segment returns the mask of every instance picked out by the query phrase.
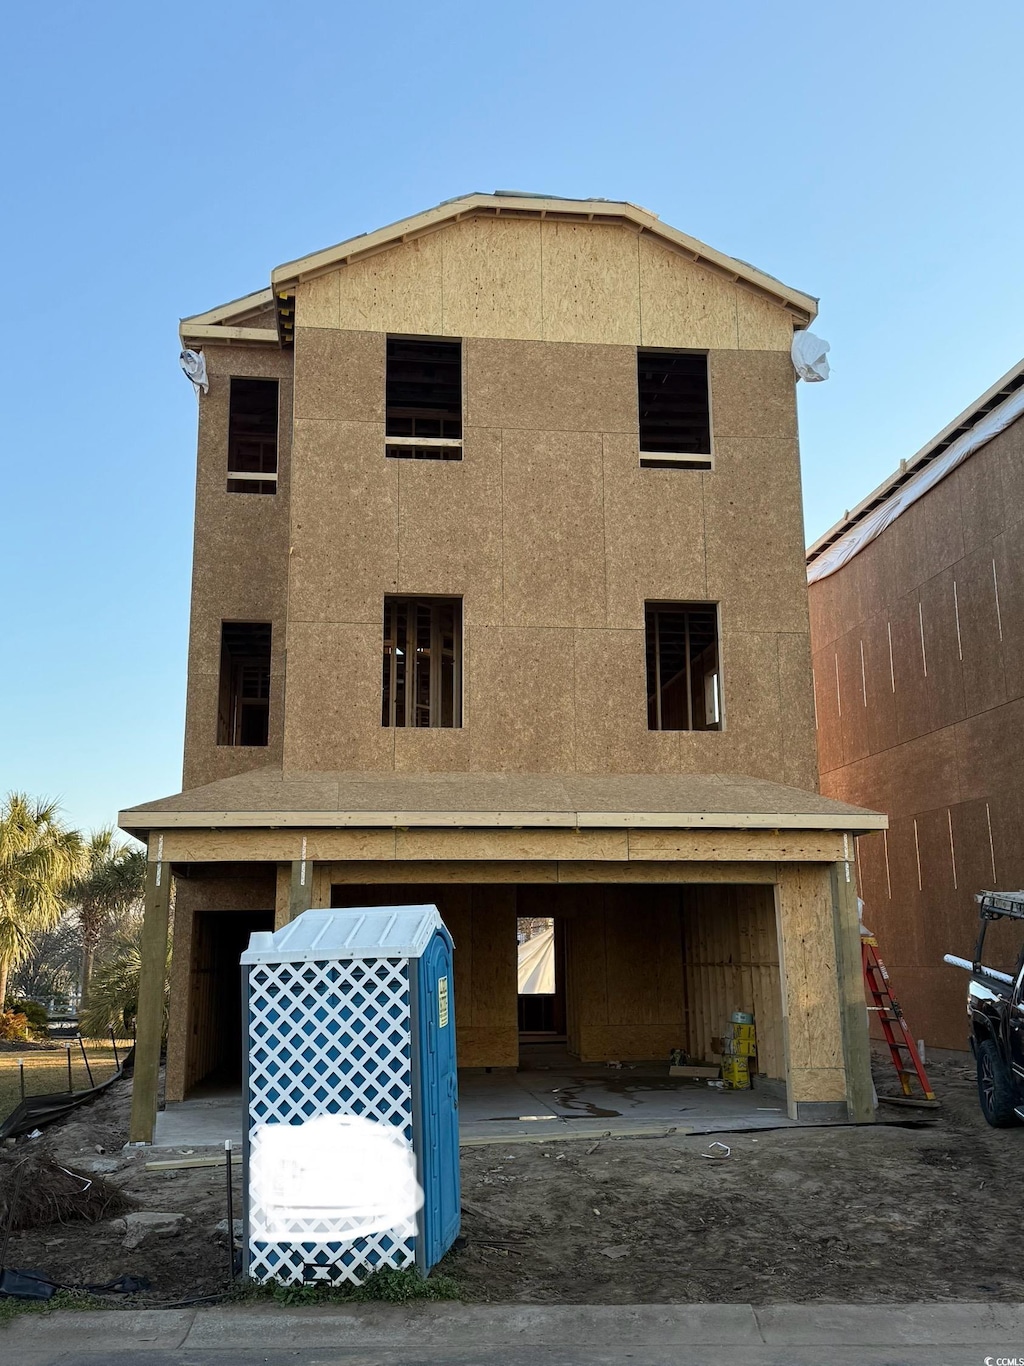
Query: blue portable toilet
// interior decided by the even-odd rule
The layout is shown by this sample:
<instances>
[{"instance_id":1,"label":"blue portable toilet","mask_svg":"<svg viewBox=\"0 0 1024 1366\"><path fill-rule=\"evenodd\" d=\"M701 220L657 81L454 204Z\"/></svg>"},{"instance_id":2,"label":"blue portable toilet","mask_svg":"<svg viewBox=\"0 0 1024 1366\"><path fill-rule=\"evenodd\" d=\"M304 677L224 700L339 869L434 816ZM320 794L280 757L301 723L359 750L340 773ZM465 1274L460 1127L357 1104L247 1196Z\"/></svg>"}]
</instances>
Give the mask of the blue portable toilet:
<instances>
[{"instance_id":1,"label":"blue portable toilet","mask_svg":"<svg viewBox=\"0 0 1024 1366\"><path fill-rule=\"evenodd\" d=\"M308 910L279 931L254 933L242 957L245 1119L244 1142L245 1264L253 1280L360 1282L376 1269L414 1266L425 1275L450 1248L460 1229L460 1195L452 940L434 905ZM382 1142L387 1161L406 1161L423 1191L423 1204L415 1216L381 1227L390 1214L389 1204L358 1208L365 1187L353 1146L356 1132Z\"/></svg>"}]
</instances>

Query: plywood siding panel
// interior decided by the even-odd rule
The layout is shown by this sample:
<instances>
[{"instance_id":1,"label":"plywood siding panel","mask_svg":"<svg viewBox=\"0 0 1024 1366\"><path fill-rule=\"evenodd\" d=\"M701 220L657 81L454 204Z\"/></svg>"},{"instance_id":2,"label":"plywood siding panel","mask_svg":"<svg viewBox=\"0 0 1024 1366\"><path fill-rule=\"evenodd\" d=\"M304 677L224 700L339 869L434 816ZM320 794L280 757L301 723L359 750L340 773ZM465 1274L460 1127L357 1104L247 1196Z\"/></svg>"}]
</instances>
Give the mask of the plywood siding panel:
<instances>
[{"instance_id":1,"label":"plywood siding panel","mask_svg":"<svg viewBox=\"0 0 1024 1366\"><path fill-rule=\"evenodd\" d=\"M526 629L475 627L466 630L467 678L467 710L465 722L471 729L471 768L475 770L535 772L562 772L574 769L574 743L572 631L540 628Z\"/></svg>"},{"instance_id":2,"label":"plywood siding panel","mask_svg":"<svg viewBox=\"0 0 1024 1366\"><path fill-rule=\"evenodd\" d=\"M827 865L781 865L778 889L782 948L782 976L789 1048L791 1099L828 1100L845 1096L845 1087L829 871ZM798 1094L804 1084L797 1080L802 1073L813 1077L808 1087L812 1094Z\"/></svg>"},{"instance_id":3,"label":"plywood siding panel","mask_svg":"<svg viewBox=\"0 0 1024 1366\"><path fill-rule=\"evenodd\" d=\"M808 629L806 571L802 534L801 497L796 442L782 439L726 439L716 440L716 468L700 476L704 485L705 538L709 597L723 604L723 624L727 608L730 622L747 630L804 631Z\"/></svg>"},{"instance_id":4,"label":"plywood siding panel","mask_svg":"<svg viewBox=\"0 0 1024 1366\"><path fill-rule=\"evenodd\" d=\"M341 326L340 311L340 272L334 271L299 284L296 290L296 328L312 328L336 329Z\"/></svg>"},{"instance_id":5,"label":"plywood siding panel","mask_svg":"<svg viewBox=\"0 0 1024 1366\"><path fill-rule=\"evenodd\" d=\"M839 770L843 765L842 728L839 722L841 707L841 683L837 683L837 647L832 643L818 651L812 658L812 677L820 773L824 776Z\"/></svg>"},{"instance_id":6,"label":"plywood siding panel","mask_svg":"<svg viewBox=\"0 0 1024 1366\"><path fill-rule=\"evenodd\" d=\"M602 446L600 434L505 431L502 443L502 476L503 596L505 625L518 627L604 626L606 615ZM560 495L552 498L553 487Z\"/></svg>"},{"instance_id":7,"label":"plywood siding panel","mask_svg":"<svg viewBox=\"0 0 1024 1366\"><path fill-rule=\"evenodd\" d=\"M542 336L542 311L541 223L534 221L501 221L474 217L454 225L439 234L442 254L442 312L444 333L452 336L538 339Z\"/></svg>"},{"instance_id":8,"label":"plywood siding panel","mask_svg":"<svg viewBox=\"0 0 1024 1366\"><path fill-rule=\"evenodd\" d=\"M442 335L442 249L439 233L431 233L362 260L356 260L338 271L340 327L355 330L432 335Z\"/></svg>"},{"instance_id":9,"label":"plywood siding panel","mask_svg":"<svg viewBox=\"0 0 1024 1366\"><path fill-rule=\"evenodd\" d=\"M636 355L633 347L620 346L475 339L469 339L465 346L466 396L466 420L472 426L564 433L617 432L636 436L638 420Z\"/></svg>"},{"instance_id":10,"label":"plywood siding panel","mask_svg":"<svg viewBox=\"0 0 1024 1366\"><path fill-rule=\"evenodd\" d=\"M1000 638L1000 615L996 606L996 581L992 568L992 547L988 546L969 556L954 568L963 659L961 668L965 714L998 707L1008 700L1002 642Z\"/></svg>"},{"instance_id":11,"label":"plywood siding panel","mask_svg":"<svg viewBox=\"0 0 1024 1366\"><path fill-rule=\"evenodd\" d=\"M813 683L810 665L810 642L808 633L779 633L777 638L781 716L782 765L780 772L781 781L786 785L818 791L818 762L816 746Z\"/></svg>"},{"instance_id":12,"label":"plywood siding panel","mask_svg":"<svg viewBox=\"0 0 1024 1366\"><path fill-rule=\"evenodd\" d=\"M977 452L954 472L960 496L960 514L963 531L964 550L967 554L990 547L992 543L1019 515L1019 506L1007 501L1001 471L1008 465L998 438Z\"/></svg>"},{"instance_id":13,"label":"plywood siding panel","mask_svg":"<svg viewBox=\"0 0 1024 1366\"><path fill-rule=\"evenodd\" d=\"M285 743L286 766L302 770L350 770L381 771L394 767L394 730L381 726L381 624L313 623L294 620L289 629L288 645L289 659L288 710Z\"/></svg>"},{"instance_id":14,"label":"plywood siding panel","mask_svg":"<svg viewBox=\"0 0 1024 1366\"><path fill-rule=\"evenodd\" d=\"M379 423L384 422L385 380L385 338L384 333L296 327L294 345L295 365L294 418Z\"/></svg>"},{"instance_id":15,"label":"plywood siding panel","mask_svg":"<svg viewBox=\"0 0 1024 1366\"><path fill-rule=\"evenodd\" d=\"M291 622L361 622L381 629L384 595L398 590L398 461L385 459L383 448L383 424L303 420L295 424L296 473L292 503L292 552L290 557L289 616Z\"/></svg>"},{"instance_id":16,"label":"plywood siding panel","mask_svg":"<svg viewBox=\"0 0 1024 1366\"><path fill-rule=\"evenodd\" d=\"M784 438L795 441L797 432L796 417L795 373L788 351L712 350L709 356L709 377L713 438Z\"/></svg>"},{"instance_id":17,"label":"plywood siding panel","mask_svg":"<svg viewBox=\"0 0 1024 1366\"><path fill-rule=\"evenodd\" d=\"M679 767L679 732L648 729L644 630L587 629L574 632L575 759L576 771L596 773L677 772Z\"/></svg>"},{"instance_id":18,"label":"plywood siding panel","mask_svg":"<svg viewBox=\"0 0 1024 1366\"><path fill-rule=\"evenodd\" d=\"M638 439L635 432L628 436L606 434L603 439L604 549L606 559L607 625L640 630L644 629L644 601L706 601L708 594L704 525L704 485L698 471L640 469Z\"/></svg>"},{"instance_id":19,"label":"plywood siding panel","mask_svg":"<svg viewBox=\"0 0 1024 1366\"><path fill-rule=\"evenodd\" d=\"M703 737L696 733L681 733L681 754L684 760L691 741L706 738L720 742L714 747L723 753L723 761L717 771L742 773L766 777L770 772L779 773L783 760L781 705L777 635L741 630L722 609L721 680L725 731Z\"/></svg>"},{"instance_id":20,"label":"plywood siding panel","mask_svg":"<svg viewBox=\"0 0 1024 1366\"><path fill-rule=\"evenodd\" d=\"M548 221L541 223L543 286L543 324L545 340L635 345L641 341L638 247L638 235L630 228Z\"/></svg>"},{"instance_id":21,"label":"plywood siding panel","mask_svg":"<svg viewBox=\"0 0 1024 1366\"><path fill-rule=\"evenodd\" d=\"M737 288L737 301L738 345L744 349L757 349L784 353L788 359L794 332L793 317L779 304L742 288Z\"/></svg>"},{"instance_id":22,"label":"plywood siding panel","mask_svg":"<svg viewBox=\"0 0 1024 1366\"><path fill-rule=\"evenodd\" d=\"M927 496L914 504L891 525L895 592L903 594L917 590L928 580L963 557L964 546L959 487L956 479L946 479L934 487Z\"/></svg>"},{"instance_id":23,"label":"plywood siding panel","mask_svg":"<svg viewBox=\"0 0 1024 1366\"><path fill-rule=\"evenodd\" d=\"M738 292L729 282L648 237L641 237L639 243L641 341L644 346L703 349L731 349L738 347Z\"/></svg>"},{"instance_id":24,"label":"plywood siding panel","mask_svg":"<svg viewBox=\"0 0 1024 1366\"><path fill-rule=\"evenodd\" d=\"M462 461L389 460L397 470L398 496L398 592L414 595L458 596L463 599L464 622L468 625L502 623L502 433L496 429L466 428Z\"/></svg>"}]
</instances>

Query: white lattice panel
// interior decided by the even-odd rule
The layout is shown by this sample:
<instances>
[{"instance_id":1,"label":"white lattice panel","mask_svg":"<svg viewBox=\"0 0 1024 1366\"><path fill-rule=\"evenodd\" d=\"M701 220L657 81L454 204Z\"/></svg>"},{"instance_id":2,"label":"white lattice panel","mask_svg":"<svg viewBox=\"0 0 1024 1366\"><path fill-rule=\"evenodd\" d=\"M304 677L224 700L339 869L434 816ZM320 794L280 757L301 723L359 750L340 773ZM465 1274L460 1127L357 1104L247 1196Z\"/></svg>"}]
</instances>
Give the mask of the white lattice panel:
<instances>
[{"instance_id":1,"label":"white lattice panel","mask_svg":"<svg viewBox=\"0 0 1024 1366\"><path fill-rule=\"evenodd\" d=\"M248 1132L261 1123L298 1124L324 1112L360 1115L395 1126L412 1142L411 1058L409 962L403 959L364 959L349 961L255 964L249 968L249 1067L247 1107ZM252 1279L297 1282L321 1279L360 1282L376 1268L412 1266L416 1257L412 1231L404 1228L353 1239L344 1237L350 1225L311 1219L298 1237L286 1241L266 1238L266 1217L257 1204L249 1204L249 1273Z\"/></svg>"}]
</instances>

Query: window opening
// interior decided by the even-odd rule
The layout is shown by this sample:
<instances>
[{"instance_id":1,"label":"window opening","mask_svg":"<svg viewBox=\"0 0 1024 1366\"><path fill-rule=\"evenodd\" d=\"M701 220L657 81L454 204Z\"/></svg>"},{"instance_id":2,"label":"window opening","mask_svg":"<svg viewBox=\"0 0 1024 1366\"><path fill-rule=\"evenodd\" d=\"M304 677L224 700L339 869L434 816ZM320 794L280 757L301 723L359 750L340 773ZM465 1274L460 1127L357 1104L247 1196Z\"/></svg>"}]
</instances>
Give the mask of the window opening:
<instances>
[{"instance_id":1,"label":"window opening","mask_svg":"<svg viewBox=\"0 0 1024 1366\"><path fill-rule=\"evenodd\" d=\"M637 352L638 378L640 465L646 468L712 469L707 354L658 350L641 350Z\"/></svg>"},{"instance_id":2,"label":"window opening","mask_svg":"<svg viewBox=\"0 0 1024 1366\"><path fill-rule=\"evenodd\" d=\"M396 458L462 460L462 401L461 342L409 339L388 337L386 352L386 456Z\"/></svg>"},{"instance_id":3,"label":"window opening","mask_svg":"<svg viewBox=\"0 0 1024 1366\"><path fill-rule=\"evenodd\" d=\"M267 746L269 739L269 712L272 627L270 623L224 622L222 626L218 726L218 744L228 746Z\"/></svg>"},{"instance_id":4,"label":"window opening","mask_svg":"<svg viewBox=\"0 0 1024 1366\"><path fill-rule=\"evenodd\" d=\"M462 644L462 603L457 599L387 597L384 604L383 653L382 726L410 728L461 727Z\"/></svg>"},{"instance_id":5,"label":"window opening","mask_svg":"<svg viewBox=\"0 0 1024 1366\"><path fill-rule=\"evenodd\" d=\"M722 726L717 611L715 604L646 604L646 655L649 728L653 730L720 730Z\"/></svg>"},{"instance_id":6,"label":"window opening","mask_svg":"<svg viewBox=\"0 0 1024 1366\"><path fill-rule=\"evenodd\" d=\"M241 378L231 378L230 386L227 493L275 494L277 490L279 385L277 380Z\"/></svg>"}]
</instances>

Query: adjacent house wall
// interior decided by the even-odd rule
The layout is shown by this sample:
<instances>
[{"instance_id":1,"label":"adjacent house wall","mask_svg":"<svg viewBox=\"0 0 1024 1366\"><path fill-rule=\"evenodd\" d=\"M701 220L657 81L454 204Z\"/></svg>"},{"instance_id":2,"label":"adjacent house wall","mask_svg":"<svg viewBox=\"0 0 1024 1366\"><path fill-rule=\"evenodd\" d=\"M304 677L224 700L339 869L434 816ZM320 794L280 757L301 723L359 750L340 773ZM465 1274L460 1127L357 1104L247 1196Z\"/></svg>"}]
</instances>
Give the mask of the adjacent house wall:
<instances>
[{"instance_id":1,"label":"adjacent house wall","mask_svg":"<svg viewBox=\"0 0 1024 1366\"><path fill-rule=\"evenodd\" d=\"M941 963L944 952L969 956L977 931L976 891L1024 886L1024 811L1019 782L1024 766L1024 421L1019 420L948 476L835 575L811 585L810 594L822 791L827 795L889 813L890 830L860 839L858 855L866 924L879 935L883 956L915 1036L937 1047L966 1048L964 974ZM1019 935L1001 945L996 935L991 948L1005 957L1019 949Z\"/></svg>"}]
</instances>

